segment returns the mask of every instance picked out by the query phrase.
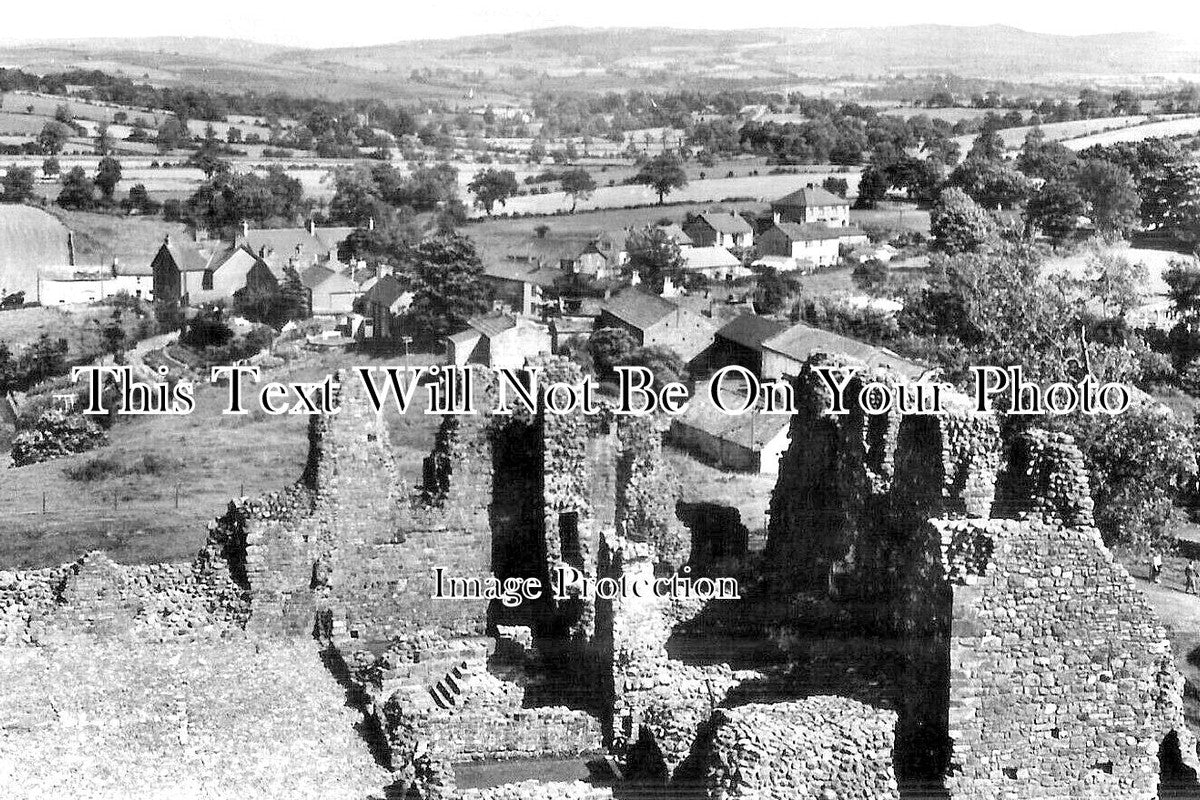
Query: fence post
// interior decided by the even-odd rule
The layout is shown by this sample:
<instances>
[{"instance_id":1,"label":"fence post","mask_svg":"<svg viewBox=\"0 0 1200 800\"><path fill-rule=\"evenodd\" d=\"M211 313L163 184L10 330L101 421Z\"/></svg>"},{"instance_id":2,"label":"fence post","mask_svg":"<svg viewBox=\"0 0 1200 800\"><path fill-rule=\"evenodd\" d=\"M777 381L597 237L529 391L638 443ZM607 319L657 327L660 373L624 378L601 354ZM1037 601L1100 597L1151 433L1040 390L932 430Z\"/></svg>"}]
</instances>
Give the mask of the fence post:
<instances>
[{"instance_id":1,"label":"fence post","mask_svg":"<svg viewBox=\"0 0 1200 800\"><path fill-rule=\"evenodd\" d=\"M42 508L41 513L44 515L46 512L46 493L44 490L42 493Z\"/></svg>"}]
</instances>

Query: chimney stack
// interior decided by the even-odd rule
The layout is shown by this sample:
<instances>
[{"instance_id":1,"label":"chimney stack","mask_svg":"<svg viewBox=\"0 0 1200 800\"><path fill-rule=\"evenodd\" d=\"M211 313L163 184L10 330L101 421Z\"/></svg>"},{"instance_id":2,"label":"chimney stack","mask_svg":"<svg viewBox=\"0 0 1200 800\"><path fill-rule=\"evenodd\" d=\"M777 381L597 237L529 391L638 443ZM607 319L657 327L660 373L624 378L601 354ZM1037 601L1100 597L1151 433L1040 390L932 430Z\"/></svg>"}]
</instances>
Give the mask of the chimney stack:
<instances>
[{"instance_id":1,"label":"chimney stack","mask_svg":"<svg viewBox=\"0 0 1200 800\"><path fill-rule=\"evenodd\" d=\"M241 224L242 234L243 238L248 237L249 227L248 221L244 219Z\"/></svg>"},{"instance_id":2,"label":"chimney stack","mask_svg":"<svg viewBox=\"0 0 1200 800\"><path fill-rule=\"evenodd\" d=\"M373 216L368 219L368 231L375 231L375 220Z\"/></svg>"},{"instance_id":3,"label":"chimney stack","mask_svg":"<svg viewBox=\"0 0 1200 800\"><path fill-rule=\"evenodd\" d=\"M74 247L73 232L68 230L67 235L68 266L75 267L75 249Z\"/></svg>"},{"instance_id":4,"label":"chimney stack","mask_svg":"<svg viewBox=\"0 0 1200 800\"><path fill-rule=\"evenodd\" d=\"M308 221L307 228L310 235L315 235L316 226L314 220L310 218Z\"/></svg>"}]
</instances>

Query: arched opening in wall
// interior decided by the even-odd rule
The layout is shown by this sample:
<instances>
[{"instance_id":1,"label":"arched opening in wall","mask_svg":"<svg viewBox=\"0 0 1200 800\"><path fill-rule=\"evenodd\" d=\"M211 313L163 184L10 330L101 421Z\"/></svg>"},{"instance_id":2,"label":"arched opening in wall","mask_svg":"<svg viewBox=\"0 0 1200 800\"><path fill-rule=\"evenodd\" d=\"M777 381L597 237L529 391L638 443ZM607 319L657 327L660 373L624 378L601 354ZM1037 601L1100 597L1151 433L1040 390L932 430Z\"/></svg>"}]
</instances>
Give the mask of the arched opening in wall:
<instances>
[{"instance_id":1,"label":"arched opening in wall","mask_svg":"<svg viewBox=\"0 0 1200 800\"><path fill-rule=\"evenodd\" d=\"M1194 800L1200 796L1200 784L1196 771L1184 761L1178 732L1172 729L1163 740L1158 750L1159 766L1159 775L1158 796L1160 800Z\"/></svg>"}]
</instances>

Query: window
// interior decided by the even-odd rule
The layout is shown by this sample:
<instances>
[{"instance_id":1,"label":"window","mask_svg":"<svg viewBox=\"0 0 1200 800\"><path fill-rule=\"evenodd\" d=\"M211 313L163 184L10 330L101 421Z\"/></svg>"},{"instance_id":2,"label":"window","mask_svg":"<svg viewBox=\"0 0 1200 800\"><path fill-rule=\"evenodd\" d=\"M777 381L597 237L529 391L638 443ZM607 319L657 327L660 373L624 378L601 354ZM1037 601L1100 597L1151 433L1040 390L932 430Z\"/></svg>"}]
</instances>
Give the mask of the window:
<instances>
[{"instance_id":1,"label":"window","mask_svg":"<svg viewBox=\"0 0 1200 800\"><path fill-rule=\"evenodd\" d=\"M213 270L204 270L202 278L202 290L213 290Z\"/></svg>"}]
</instances>

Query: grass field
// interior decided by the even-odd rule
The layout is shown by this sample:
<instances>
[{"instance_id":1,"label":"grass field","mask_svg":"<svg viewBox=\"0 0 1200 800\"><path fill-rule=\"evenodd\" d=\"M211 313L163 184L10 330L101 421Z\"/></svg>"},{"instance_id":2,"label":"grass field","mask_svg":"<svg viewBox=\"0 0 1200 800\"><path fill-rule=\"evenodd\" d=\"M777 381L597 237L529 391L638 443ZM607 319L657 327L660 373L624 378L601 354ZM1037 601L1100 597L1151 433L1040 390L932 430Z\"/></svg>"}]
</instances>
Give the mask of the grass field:
<instances>
[{"instance_id":1,"label":"grass field","mask_svg":"<svg viewBox=\"0 0 1200 800\"><path fill-rule=\"evenodd\" d=\"M1076 140L1082 137L1120 135L1127 129L1137 126L1142 126L1150 119L1150 115L1128 115L1043 124L1040 127L1048 141L1059 141ZM1007 149L1013 150L1021 148L1031 126L1023 126L1000 130L999 132ZM965 155L977 135L955 137ZM1170 119L1171 122L1186 121Z\"/></svg>"},{"instance_id":2,"label":"grass field","mask_svg":"<svg viewBox=\"0 0 1200 800\"><path fill-rule=\"evenodd\" d=\"M21 205L0 204L0 294L24 291L30 300L37 291L37 266L59 266L67 264L67 228L53 216L35 208Z\"/></svg>"},{"instance_id":3,"label":"grass field","mask_svg":"<svg viewBox=\"0 0 1200 800\"><path fill-rule=\"evenodd\" d=\"M240 416L220 415L226 391L214 386L197 386L197 408L191 415L130 417L119 420L110 433L110 444L90 452L17 469L0 469L0 529L6 534L0 542L0 568L46 566L70 561L88 549L105 549L121 563L189 560L205 541L208 522L223 513L229 500L243 493L253 496L283 488L300 477L308 450L307 418L297 415L271 416L261 412ZM431 448L439 417L422 414L423 405L402 416L392 411L386 415L401 477L413 485L420 482L422 460ZM312 354L272 373L272 380L317 380L340 366L400 363L398 359L372 360L355 354ZM89 481L73 480L66 472L101 457L111 463L93 467L99 477ZM46 514L41 511L45 495Z\"/></svg>"},{"instance_id":4,"label":"grass field","mask_svg":"<svg viewBox=\"0 0 1200 800\"><path fill-rule=\"evenodd\" d=\"M182 223L168 222L159 217L129 216L65 210L52 206L49 212L74 233L77 264L109 265L114 257L127 264L148 264L167 235L177 238L188 236L186 228Z\"/></svg>"},{"instance_id":5,"label":"grass field","mask_svg":"<svg viewBox=\"0 0 1200 800\"><path fill-rule=\"evenodd\" d=\"M126 106L96 103L69 97L21 92L7 92L0 95L0 110L25 115L43 118L42 123L47 119L53 119L59 106L65 104L74 118L98 121L111 122L115 114L124 111L131 122L140 117L148 127L157 127L170 115L165 112ZM32 115L27 111L32 106Z\"/></svg>"},{"instance_id":6,"label":"grass field","mask_svg":"<svg viewBox=\"0 0 1200 800\"><path fill-rule=\"evenodd\" d=\"M1134 142L1155 137L1171 137L1185 135L1194 135L1200 133L1200 116L1186 118L1165 120L1082 137L1065 140L1062 144L1073 150L1081 150L1094 145L1105 145L1121 142Z\"/></svg>"},{"instance_id":7,"label":"grass field","mask_svg":"<svg viewBox=\"0 0 1200 800\"><path fill-rule=\"evenodd\" d=\"M665 199L669 202L719 202L729 198L748 198L760 202L774 200L809 184L819 184L828 176L845 178L848 182L850 196L856 195L859 171L841 173L832 168L824 172L811 172L795 175L761 175L756 177L718 178L691 181L688 185L669 194ZM587 210L633 206L651 206L657 204L658 196L650 187L641 185L599 187L588 200L579 200L578 210ZM495 209L498 214L527 214L548 215L570 211L572 200L560 191L541 195L510 198L506 205ZM484 211L476 209L472 212L481 217Z\"/></svg>"}]
</instances>

